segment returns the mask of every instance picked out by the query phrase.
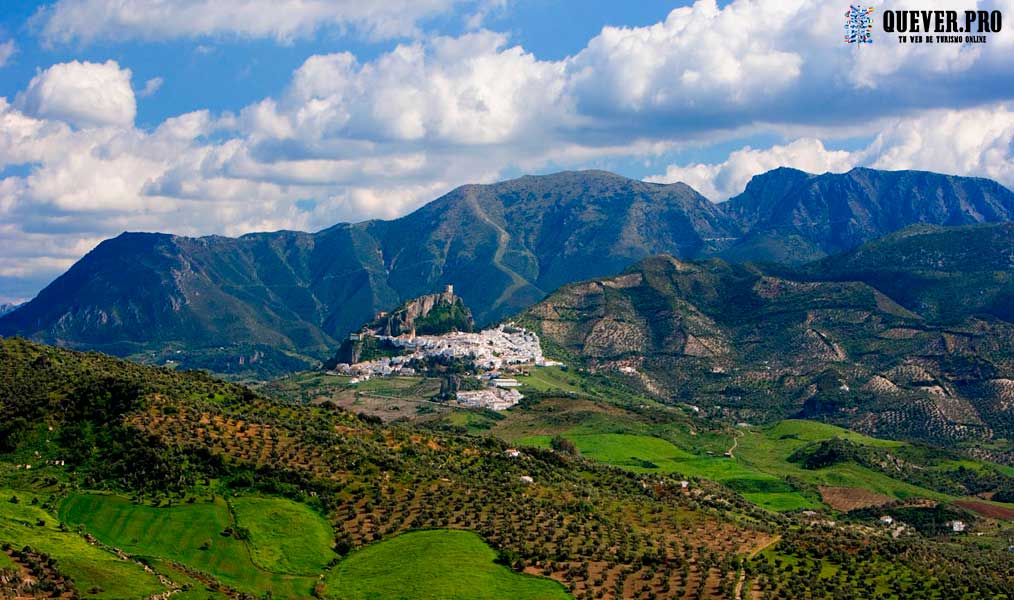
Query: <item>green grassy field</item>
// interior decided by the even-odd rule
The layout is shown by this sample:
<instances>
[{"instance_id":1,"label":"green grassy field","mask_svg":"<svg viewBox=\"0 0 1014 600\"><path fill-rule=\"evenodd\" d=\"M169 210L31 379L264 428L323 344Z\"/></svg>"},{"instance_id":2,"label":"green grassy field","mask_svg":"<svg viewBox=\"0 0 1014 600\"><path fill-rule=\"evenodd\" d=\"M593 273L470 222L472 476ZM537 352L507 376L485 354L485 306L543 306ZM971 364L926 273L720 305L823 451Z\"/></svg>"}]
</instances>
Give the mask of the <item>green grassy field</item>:
<instances>
[{"instance_id":1,"label":"green grassy field","mask_svg":"<svg viewBox=\"0 0 1014 600\"><path fill-rule=\"evenodd\" d=\"M532 368L527 375L517 377L518 381L538 391L559 391L579 394L588 393L581 388L581 377L564 370L560 367Z\"/></svg>"},{"instance_id":2,"label":"green grassy field","mask_svg":"<svg viewBox=\"0 0 1014 600\"><path fill-rule=\"evenodd\" d=\"M444 413L441 419L444 423L464 428L470 433L479 434L490 431L499 421L503 419L502 415L488 411L484 411L477 409L456 409Z\"/></svg>"},{"instance_id":3,"label":"green grassy field","mask_svg":"<svg viewBox=\"0 0 1014 600\"><path fill-rule=\"evenodd\" d=\"M547 447L553 434L560 433L573 441L584 456L604 463L642 473L673 473L718 481L737 491L750 501L769 509L781 511L820 507L821 503L811 494L801 493L786 482L777 470L759 469L740 460L738 456L727 458L722 455L733 445L734 433L725 428L715 429L687 419L685 411L633 397L614 398L614 393L605 394L601 399L592 399L596 386L579 372L552 367L532 370L530 375L518 379L539 392L554 391L577 393L587 399L547 399L522 414L512 414L493 428L494 434L513 443ZM636 406L654 411L653 424L629 409ZM807 433L814 436L824 433L829 432L815 430Z\"/></svg>"},{"instance_id":4,"label":"green grassy field","mask_svg":"<svg viewBox=\"0 0 1014 600\"><path fill-rule=\"evenodd\" d=\"M6 553L0 552L0 569L14 569L17 567Z\"/></svg>"},{"instance_id":5,"label":"green grassy field","mask_svg":"<svg viewBox=\"0 0 1014 600\"><path fill-rule=\"evenodd\" d=\"M349 388L350 377L339 376L318 370L293 373L255 386L257 390L274 397L289 402L303 404L308 403L321 396L326 397Z\"/></svg>"},{"instance_id":6,"label":"green grassy field","mask_svg":"<svg viewBox=\"0 0 1014 600\"><path fill-rule=\"evenodd\" d=\"M669 442L653 436L621 433L568 433L563 436L574 442L585 457L638 472L676 472L678 465L696 456L679 449ZM522 444L549 448L551 436L545 435L520 439Z\"/></svg>"},{"instance_id":7,"label":"green grassy field","mask_svg":"<svg viewBox=\"0 0 1014 600\"><path fill-rule=\"evenodd\" d=\"M904 446L904 442L874 438L836 426L812 421L792 419L788 419L779 422L764 430L767 437L773 440L796 440L806 442L818 441L838 437L869 445L885 447L895 447Z\"/></svg>"},{"instance_id":8,"label":"green grassy field","mask_svg":"<svg viewBox=\"0 0 1014 600\"><path fill-rule=\"evenodd\" d=\"M492 600L506 598L514 600L556 600L570 597L559 584L550 580L515 573L504 566L494 563L495 552L471 531L433 530L407 533L366 547L350 555L326 576L326 597L336 600L456 600Z\"/></svg>"},{"instance_id":9,"label":"green grassy field","mask_svg":"<svg viewBox=\"0 0 1014 600\"><path fill-rule=\"evenodd\" d=\"M354 388L362 392L367 392L394 397L407 397L411 398L420 397L429 397L439 392L440 383L438 379L431 379L420 377L375 377L357 384Z\"/></svg>"},{"instance_id":10,"label":"green grassy field","mask_svg":"<svg viewBox=\"0 0 1014 600\"><path fill-rule=\"evenodd\" d=\"M55 558L61 572L70 577L83 597L117 599L146 597L166 590L155 577L148 574L137 564L121 560L112 554L90 545L75 531L59 531L58 518L40 508L29 504L30 495L10 490L0 490L0 543L9 543L16 548L30 546ZM17 504L9 503L10 498L18 494L22 501ZM93 590L102 590L95 593L89 593Z\"/></svg>"},{"instance_id":11,"label":"green grassy field","mask_svg":"<svg viewBox=\"0 0 1014 600\"><path fill-rule=\"evenodd\" d=\"M819 507L819 503L799 493L777 476L745 466L734 458L699 456L680 449L668 441L650 435L606 433L568 433L563 436L574 442L583 456L608 464L642 473L671 473L704 478L720 482L739 492L750 501L769 509L780 511ZM549 448L550 436L534 436L518 440L523 444Z\"/></svg>"},{"instance_id":12,"label":"green grassy field","mask_svg":"<svg viewBox=\"0 0 1014 600\"><path fill-rule=\"evenodd\" d=\"M332 528L321 516L306 506L289 500L274 498L241 497L230 501L238 524L250 531L249 543L253 562L262 569L275 573L310 576L317 576L336 555L330 549L333 542Z\"/></svg>"},{"instance_id":13,"label":"green grassy field","mask_svg":"<svg viewBox=\"0 0 1014 600\"><path fill-rule=\"evenodd\" d=\"M798 449L811 443L836 437L843 438L867 445L891 448L901 447L905 443L873 438L834 426L809 421L785 420L767 428L746 430L740 439L735 458L749 468L782 476L792 476L814 485L858 487L900 499L919 497L947 500L949 496L895 479L886 475L852 463L839 464L816 470L805 469L798 463L789 462L788 458Z\"/></svg>"},{"instance_id":14,"label":"green grassy field","mask_svg":"<svg viewBox=\"0 0 1014 600\"><path fill-rule=\"evenodd\" d=\"M562 435L575 443L584 457L641 473L672 473L708 479L719 482L736 491L752 502L772 510L783 511L823 507L815 491L790 484L789 479L796 479L812 486L858 487L901 500L916 497L947 501L955 499L946 494L921 487L851 462L810 470L788 459L796 451L809 444L838 437L865 445L890 449L906 447L904 442L877 439L831 425L802 420L786 420L767 427L742 427L732 431L697 431L695 436L678 427L655 426L609 418L606 414L593 413L576 425L546 421L544 428L530 422L518 425L531 431L562 431ZM517 443L548 448L552 434L540 433L512 438ZM927 469L985 468L983 464L970 460L962 461L946 460ZM733 457L722 456L738 437ZM513 431L511 424L507 423L497 429L509 432ZM997 467L1004 473L1009 468Z\"/></svg>"},{"instance_id":15,"label":"green grassy field","mask_svg":"<svg viewBox=\"0 0 1014 600\"><path fill-rule=\"evenodd\" d=\"M255 553L267 563L277 564L279 560L264 549L267 544L254 542L254 530L261 541L270 533L267 525L258 519L252 519L247 527L251 533L250 545L235 537L221 535L227 528L236 527L225 501L221 499L164 507L156 507L132 503L129 499L112 495L88 494L73 494L61 506L61 518L71 525L83 525L87 531L103 542L117 547L132 555L172 559L212 575L228 586L253 593L271 592L275 597L294 598L308 597L316 580L313 576L296 576L260 568L252 558ZM272 544L294 548L300 547L304 542L295 539L303 534L297 527L308 522L305 515L299 513L298 520L290 525L283 523L270 525L286 532L282 539L274 539ZM287 500L269 500L282 516L293 514ZM316 549L320 556L330 556L330 543ZM308 564L298 562L285 566L303 571L310 568ZM313 551L300 548L302 561ZM309 539L320 539L319 532Z\"/></svg>"}]
</instances>

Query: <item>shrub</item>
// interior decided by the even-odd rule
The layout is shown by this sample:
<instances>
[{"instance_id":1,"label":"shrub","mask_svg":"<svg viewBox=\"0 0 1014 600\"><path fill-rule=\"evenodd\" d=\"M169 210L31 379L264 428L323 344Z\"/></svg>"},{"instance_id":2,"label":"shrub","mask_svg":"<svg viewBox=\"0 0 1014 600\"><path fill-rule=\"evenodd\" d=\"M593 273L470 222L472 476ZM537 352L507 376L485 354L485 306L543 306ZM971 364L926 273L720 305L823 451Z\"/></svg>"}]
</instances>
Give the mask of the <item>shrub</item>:
<instances>
[{"instance_id":1,"label":"shrub","mask_svg":"<svg viewBox=\"0 0 1014 600\"><path fill-rule=\"evenodd\" d=\"M555 435L551 440L550 444L552 449L560 452L576 456L579 453L576 444L572 441L567 439L560 435Z\"/></svg>"}]
</instances>

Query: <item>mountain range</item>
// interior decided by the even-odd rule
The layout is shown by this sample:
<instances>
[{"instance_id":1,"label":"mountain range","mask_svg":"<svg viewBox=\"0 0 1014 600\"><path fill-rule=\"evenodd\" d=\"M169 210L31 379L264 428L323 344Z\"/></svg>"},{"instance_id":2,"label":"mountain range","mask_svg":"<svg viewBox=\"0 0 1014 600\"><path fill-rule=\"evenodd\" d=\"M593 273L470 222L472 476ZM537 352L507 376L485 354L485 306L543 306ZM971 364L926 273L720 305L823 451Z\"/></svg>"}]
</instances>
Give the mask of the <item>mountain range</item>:
<instances>
[{"instance_id":1,"label":"mountain range","mask_svg":"<svg viewBox=\"0 0 1014 600\"><path fill-rule=\"evenodd\" d=\"M191 238L159 233L125 233L98 246L25 305L0 318L0 336L17 335L77 349L93 349L152 362L208 368L216 372L260 376L306 367L330 355L345 334L408 299L434 292L451 283L473 312L478 326L494 322L532 305L563 284L619 273L634 262L661 253L684 259L720 256L731 262L764 261L793 265L839 252L912 224L956 225L1014 219L1014 194L994 181L909 171L897 172L856 169L844 174L813 175L790 169L777 169L754 178L740 196L715 205L685 184L648 184L597 170L525 177L489 185L465 185L399 219L336 225L316 233L285 231L240 236Z\"/></svg>"}]
</instances>

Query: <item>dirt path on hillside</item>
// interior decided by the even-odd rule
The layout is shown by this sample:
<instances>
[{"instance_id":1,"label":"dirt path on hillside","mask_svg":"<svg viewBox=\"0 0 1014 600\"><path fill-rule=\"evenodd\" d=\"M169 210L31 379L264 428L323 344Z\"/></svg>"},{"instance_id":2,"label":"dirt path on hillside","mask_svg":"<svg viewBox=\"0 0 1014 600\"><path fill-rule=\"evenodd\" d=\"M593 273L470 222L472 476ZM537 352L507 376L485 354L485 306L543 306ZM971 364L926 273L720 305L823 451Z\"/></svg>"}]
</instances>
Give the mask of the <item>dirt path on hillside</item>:
<instances>
[{"instance_id":1,"label":"dirt path on hillside","mask_svg":"<svg viewBox=\"0 0 1014 600\"><path fill-rule=\"evenodd\" d=\"M734 436L734 440L733 444L726 453L729 458L734 458L734 452L738 445L739 438L743 435L743 431L736 431Z\"/></svg>"},{"instance_id":2,"label":"dirt path on hillside","mask_svg":"<svg viewBox=\"0 0 1014 600\"><path fill-rule=\"evenodd\" d=\"M735 588L734 596L735 600L742 600L742 592L745 582L745 568L741 567L738 578L737 584ZM781 539L781 535L776 535L764 545L757 548L749 555L749 560L755 557L760 553L767 548L776 543Z\"/></svg>"},{"instance_id":3,"label":"dirt path on hillside","mask_svg":"<svg viewBox=\"0 0 1014 600\"><path fill-rule=\"evenodd\" d=\"M519 289L530 284L526 279L503 262L503 258L511 238L510 234L487 214L474 194L469 194L467 200L477 216L496 231L498 239L497 248L493 257L493 265L511 278L512 283L503 292L491 307L496 308L508 299Z\"/></svg>"}]
</instances>

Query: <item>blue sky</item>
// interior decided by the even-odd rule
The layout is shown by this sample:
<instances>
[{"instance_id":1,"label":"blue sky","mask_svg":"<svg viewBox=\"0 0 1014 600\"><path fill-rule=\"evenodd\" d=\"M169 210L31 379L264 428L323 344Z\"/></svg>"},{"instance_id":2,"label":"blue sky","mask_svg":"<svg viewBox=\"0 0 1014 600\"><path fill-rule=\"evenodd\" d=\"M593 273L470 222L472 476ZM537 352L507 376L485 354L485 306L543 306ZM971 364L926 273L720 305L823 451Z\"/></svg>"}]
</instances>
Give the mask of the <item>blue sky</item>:
<instances>
[{"instance_id":1,"label":"blue sky","mask_svg":"<svg viewBox=\"0 0 1014 600\"><path fill-rule=\"evenodd\" d=\"M7 3L0 15L0 245L0 302L26 300L102 240L125 230L161 230L187 235L226 234L285 228L316 230L340 221L397 217L459 185L564 169L599 168L657 182L684 181L717 203L740 192L752 176L780 165L814 172L844 171L858 165L890 169L912 168L990 177L1014 185L1011 147L1014 134L1014 36L1009 29L989 36L987 44L911 45L875 29L873 45L843 44L844 4L814 0L701 0L695 3L534 0L187 0L35 0ZM1014 0L931 1L932 8L999 10L1014 16ZM902 0L875 8L926 8L925 2Z\"/></svg>"},{"instance_id":2,"label":"blue sky","mask_svg":"<svg viewBox=\"0 0 1014 600\"><path fill-rule=\"evenodd\" d=\"M280 44L271 39L231 36L151 41L118 41L100 40L90 44L51 44L37 35L39 24L30 22L35 14L53 3L45 0L33 0L6 5L0 18L0 39L15 38L19 55L5 70L0 85L0 95L12 97L25 87L39 68L72 60L102 62L111 58L132 70L137 84L159 76L165 81L159 92L138 106L137 125L151 127L172 116L195 110L235 110L283 90L292 72L310 55L346 51L352 52L362 60L370 60L407 39L402 37L374 41L365 35L343 34L333 28L324 28L313 35ZM510 34L512 40L545 60L559 60L577 52L606 25L641 26L661 21L679 3L647 0L627 4L602 0L582 1L580 10L575 10L575 2L560 0L522 0L491 12L483 25ZM466 31L466 13L455 11L432 16L421 23L429 34L458 36Z\"/></svg>"}]
</instances>

